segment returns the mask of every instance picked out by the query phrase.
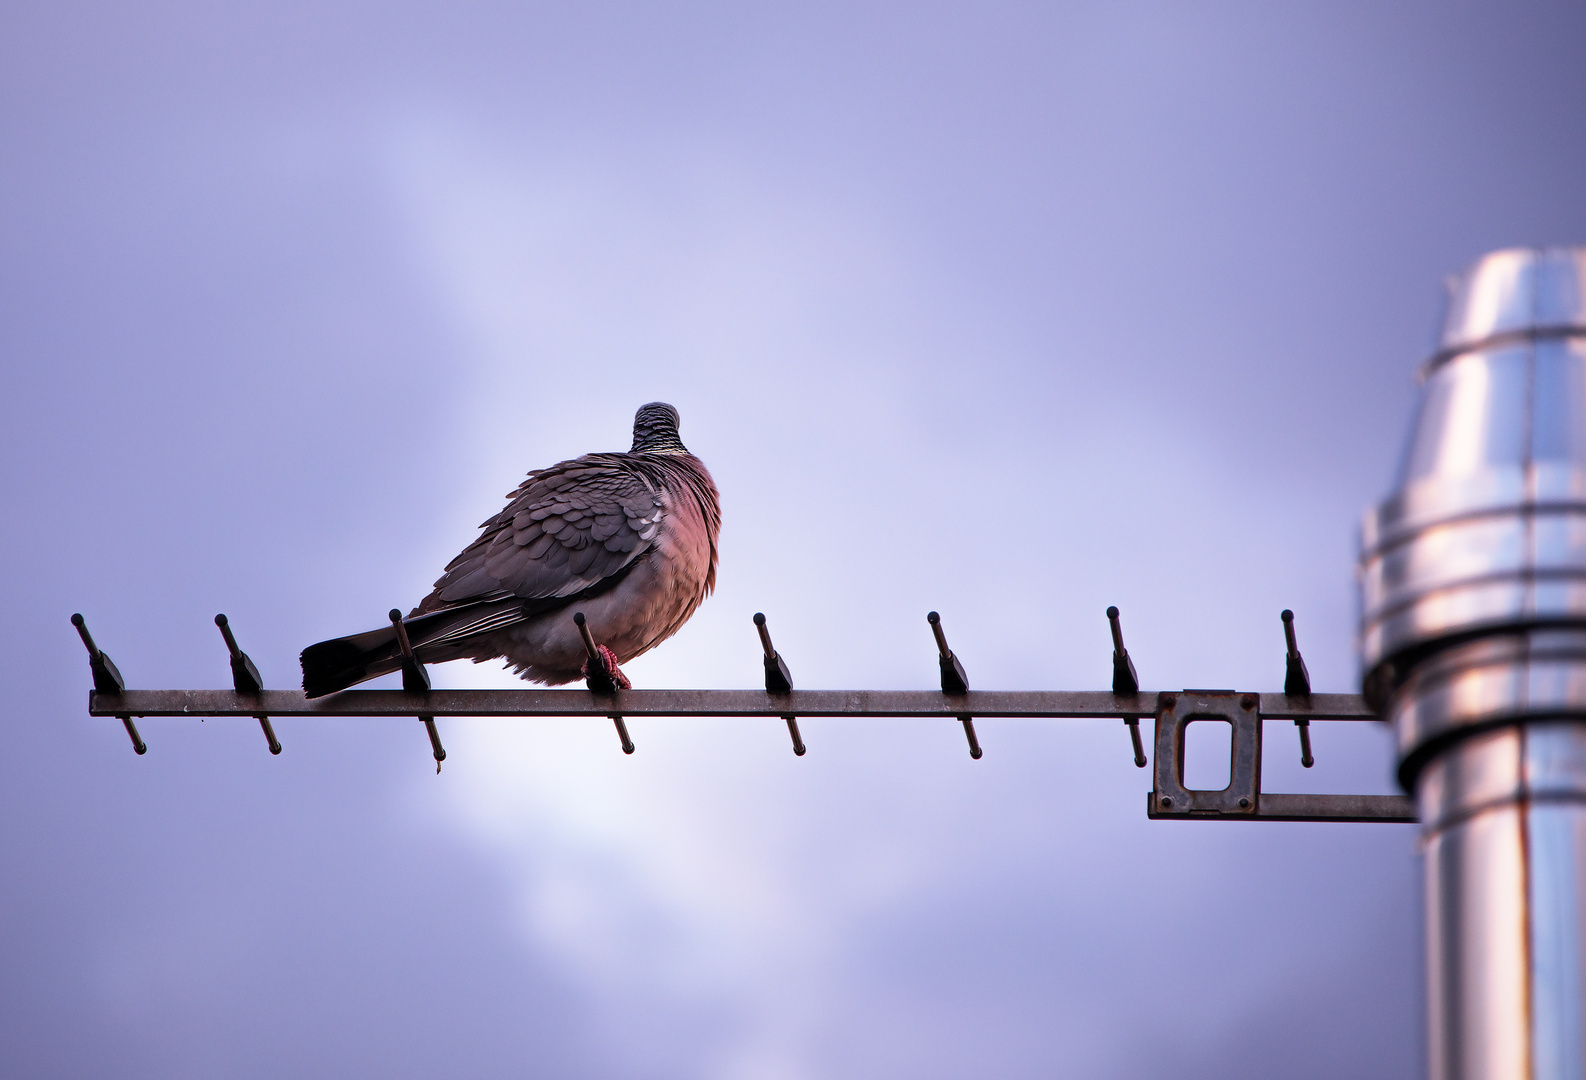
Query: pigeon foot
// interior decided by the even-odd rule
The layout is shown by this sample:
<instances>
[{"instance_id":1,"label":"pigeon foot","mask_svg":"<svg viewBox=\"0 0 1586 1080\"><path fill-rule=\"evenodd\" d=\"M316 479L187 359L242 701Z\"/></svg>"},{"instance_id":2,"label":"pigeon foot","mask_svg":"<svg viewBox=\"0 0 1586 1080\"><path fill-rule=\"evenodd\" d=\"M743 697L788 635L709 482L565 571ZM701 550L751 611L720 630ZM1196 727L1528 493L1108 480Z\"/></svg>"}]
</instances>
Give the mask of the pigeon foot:
<instances>
[{"instance_id":1,"label":"pigeon foot","mask_svg":"<svg viewBox=\"0 0 1586 1080\"><path fill-rule=\"evenodd\" d=\"M600 683L609 683L610 687L620 690L627 690L632 688L631 682L620 669L613 653L605 645L598 645L597 649L603 670L591 675L587 659L581 669L591 690L599 692L609 692L608 688Z\"/></svg>"}]
</instances>

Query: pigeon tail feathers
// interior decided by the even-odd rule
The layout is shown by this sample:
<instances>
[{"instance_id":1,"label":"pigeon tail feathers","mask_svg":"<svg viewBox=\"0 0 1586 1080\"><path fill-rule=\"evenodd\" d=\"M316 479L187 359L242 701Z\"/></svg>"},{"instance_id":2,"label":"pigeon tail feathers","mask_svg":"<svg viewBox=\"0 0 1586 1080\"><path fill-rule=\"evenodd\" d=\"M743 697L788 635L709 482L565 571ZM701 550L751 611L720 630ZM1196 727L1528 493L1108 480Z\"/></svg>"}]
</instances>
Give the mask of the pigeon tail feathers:
<instances>
[{"instance_id":1,"label":"pigeon tail feathers","mask_svg":"<svg viewBox=\"0 0 1586 1080\"><path fill-rule=\"evenodd\" d=\"M316 643L304 649L300 657L305 695L313 699L401 669L402 659L394 628L388 625L371 631ZM417 659L423 663L439 663L471 655L468 638L520 622L526 617L522 600L514 598L496 599L411 616L403 622Z\"/></svg>"},{"instance_id":2,"label":"pigeon tail feathers","mask_svg":"<svg viewBox=\"0 0 1586 1080\"><path fill-rule=\"evenodd\" d=\"M399 670L402 664L394 628L388 626L369 632L320 642L303 649L300 658L305 696L315 698L345 689L360 682Z\"/></svg>"}]
</instances>

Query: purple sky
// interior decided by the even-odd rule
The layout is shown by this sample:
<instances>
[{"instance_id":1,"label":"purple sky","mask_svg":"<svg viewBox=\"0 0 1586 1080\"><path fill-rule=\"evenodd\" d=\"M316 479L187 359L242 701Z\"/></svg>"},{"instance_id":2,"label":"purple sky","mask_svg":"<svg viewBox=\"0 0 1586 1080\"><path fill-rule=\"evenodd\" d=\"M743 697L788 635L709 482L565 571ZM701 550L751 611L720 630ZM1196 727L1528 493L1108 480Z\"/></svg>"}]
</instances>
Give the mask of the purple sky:
<instances>
[{"instance_id":1,"label":"purple sky","mask_svg":"<svg viewBox=\"0 0 1586 1080\"><path fill-rule=\"evenodd\" d=\"M1586 13L1570 5L827 5L91 4L51 0L0 12L0 451L8 606L0 643L7 741L0 774L0 1075L22 1077L551 1077L803 1080L885 1077L1407 1077L1423 1067L1418 860L1407 826L1149 824L1122 724L981 722L985 759L971 763L955 723L805 721L808 757L794 759L779 721L634 721L631 759L605 723L442 721L450 759L438 778L417 722L277 722L286 752L271 759L253 722L145 720L149 754L135 758L117 722L86 717L87 664L66 618L79 610L134 687L226 686L229 672L212 616L222 610L272 686L294 685L302 645L370 627L415 600L528 468L627 443L636 406L668 399L724 492L721 587L676 639L626 668L637 686L755 686L761 676L750 614L763 609L800 687L933 687L932 608L978 687L1104 689L1110 676L1104 607L1117 603L1144 684L1274 690L1283 678L1279 609L1292 607L1317 689L1355 690L1353 560L1357 515L1387 488L1448 274L1496 246L1586 241ZM1308 774L1288 725L1269 725L1269 790L1391 791L1388 742L1376 728L1321 726ZM434 669L438 685L511 685L510 676L465 664Z\"/></svg>"}]
</instances>

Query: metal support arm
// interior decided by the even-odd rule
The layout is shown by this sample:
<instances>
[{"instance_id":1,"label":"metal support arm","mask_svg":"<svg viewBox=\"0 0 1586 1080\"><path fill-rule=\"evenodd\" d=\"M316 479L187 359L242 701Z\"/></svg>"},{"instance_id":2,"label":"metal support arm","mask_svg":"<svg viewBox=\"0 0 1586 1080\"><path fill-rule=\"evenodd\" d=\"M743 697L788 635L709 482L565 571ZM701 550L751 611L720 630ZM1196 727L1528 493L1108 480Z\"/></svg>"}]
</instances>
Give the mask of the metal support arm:
<instances>
[{"instance_id":1,"label":"metal support arm","mask_svg":"<svg viewBox=\"0 0 1586 1080\"><path fill-rule=\"evenodd\" d=\"M1368 721L1377 719L1360 695L1316 694L1301 699L1280 693L1238 694L1232 692L972 691L950 696L934 691L796 690L775 694L758 690L623 690L601 697L582 690L431 690L425 693L382 689L352 690L310 700L297 690L269 690L247 695L228 690L155 690L91 691L88 711L95 716L213 717L269 715L279 717L608 717L618 708L625 717L697 717L960 718L966 714L985 718L1078 719L1157 717L1155 784L1147 810L1152 819L1414 822L1412 800L1399 796L1278 794L1259 790L1260 729L1262 720ZM1182 727L1194 718L1235 720L1234 761L1230 786L1222 792L1195 792L1182 787Z\"/></svg>"},{"instance_id":2,"label":"metal support arm","mask_svg":"<svg viewBox=\"0 0 1586 1080\"><path fill-rule=\"evenodd\" d=\"M1151 690L1123 696L1104 691L970 691L950 701L940 691L794 690L774 698L763 690L686 690L636 689L619 691L614 697L625 715L667 717L779 717L790 712L809 717L957 718L962 712L989 718L1120 718L1155 715L1160 694ZM253 716L262 711L276 717L412 717L417 712L438 716L521 717L608 717L613 698L598 698L584 690L502 689L497 690L435 689L420 697L396 688L348 691L309 700L298 690L266 690L246 698L231 690L126 690L119 693L91 691L88 709L93 716ZM1303 701L1277 693L1257 694L1261 718L1366 721L1378 719L1358 694L1316 694Z\"/></svg>"}]
</instances>

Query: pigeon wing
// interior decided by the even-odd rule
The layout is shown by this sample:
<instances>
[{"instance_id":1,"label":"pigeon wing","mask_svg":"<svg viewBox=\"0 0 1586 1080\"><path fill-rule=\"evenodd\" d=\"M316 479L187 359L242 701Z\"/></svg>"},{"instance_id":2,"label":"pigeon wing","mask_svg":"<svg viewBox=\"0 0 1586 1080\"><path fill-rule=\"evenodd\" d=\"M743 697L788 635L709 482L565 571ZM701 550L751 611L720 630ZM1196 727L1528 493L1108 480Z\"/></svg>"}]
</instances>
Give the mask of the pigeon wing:
<instances>
[{"instance_id":1,"label":"pigeon wing","mask_svg":"<svg viewBox=\"0 0 1586 1080\"><path fill-rule=\"evenodd\" d=\"M483 524L481 536L451 562L417 612L432 611L489 598L550 599L572 597L621 572L652 547L665 513L659 491L642 473L630 467L622 454L594 454L531 473L501 512Z\"/></svg>"}]
</instances>

